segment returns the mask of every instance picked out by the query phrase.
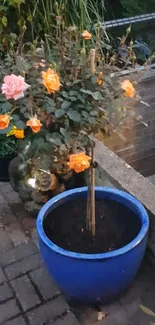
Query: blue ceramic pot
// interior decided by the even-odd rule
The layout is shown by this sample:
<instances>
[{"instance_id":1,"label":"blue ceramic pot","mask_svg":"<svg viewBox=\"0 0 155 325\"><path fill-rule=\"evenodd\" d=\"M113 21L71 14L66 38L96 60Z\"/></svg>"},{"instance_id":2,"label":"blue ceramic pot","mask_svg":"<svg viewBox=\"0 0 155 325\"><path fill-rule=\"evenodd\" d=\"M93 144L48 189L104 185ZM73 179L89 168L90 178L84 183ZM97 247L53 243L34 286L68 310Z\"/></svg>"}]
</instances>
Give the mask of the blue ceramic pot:
<instances>
[{"instance_id":1,"label":"blue ceramic pot","mask_svg":"<svg viewBox=\"0 0 155 325\"><path fill-rule=\"evenodd\" d=\"M44 231L43 226L43 221L50 211L56 208L64 203L77 198L87 198L87 187L85 187L76 189L67 191L55 197L46 203L41 210L38 216L37 223L37 229L39 240L40 250L46 265L51 275L55 280L66 296L82 303L93 303L101 300L107 302L113 299L130 285L138 270L142 261L146 247L149 224L148 214L142 204L133 197L126 193L115 189L109 188L95 187L96 199L110 199L121 203L134 212L141 221L141 228L136 238L127 245L117 250L106 253L96 254L85 254L70 252L59 247L49 240Z\"/></svg>"}]
</instances>

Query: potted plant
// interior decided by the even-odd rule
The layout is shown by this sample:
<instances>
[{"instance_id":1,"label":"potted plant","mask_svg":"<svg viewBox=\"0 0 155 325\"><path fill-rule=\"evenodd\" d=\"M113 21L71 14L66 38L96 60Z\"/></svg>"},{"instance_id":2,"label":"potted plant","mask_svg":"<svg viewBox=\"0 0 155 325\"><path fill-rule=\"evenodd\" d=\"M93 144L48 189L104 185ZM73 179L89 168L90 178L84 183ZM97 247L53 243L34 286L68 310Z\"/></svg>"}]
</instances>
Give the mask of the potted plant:
<instances>
[{"instance_id":1,"label":"potted plant","mask_svg":"<svg viewBox=\"0 0 155 325\"><path fill-rule=\"evenodd\" d=\"M144 207L134 198L128 194L118 190L99 187L95 187L95 178L94 143L89 139L86 145L87 153L79 151L79 148L69 156L69 165L70 169L78 173L88 169L88 186L77 189L70 190L62 193L48 201L43 207L39 213L37 221L37 227L40 249L46 265L50 273L67 297L82 303L108 302L116 297L128 287L135 276L140 266L146 248L149 223L148 215ZM125 92L125 96L134 97L135 93L133 85L127 80L120 83ZM92 50L91 65L91 70L93 77L95 74L95 56ZM106 78L106 75L100 71L97 81L100 86ZM113 102L109 91L108 95L111 106ZM118 90L114 97L117 102L118 96ZM82 125L81 129L85 135L85 129ZM83 32L86 36L90 37L89 33ZM83 91L90 94L89 90ZM130 48L130 54L133 53Z\"/></svg>"},{"instance_id":2,"label":"potted plant","mask_svg":"<svg viewBox=\"0 0 155 325\"><path fill-rule=\"evenodd\" d=\"M10 165L10 179L13 187L25 203L25 208L32 211L40 210L43 204L47 202L40 211L37 222L37 227L41 251L49 270L67 296L81 301L94 302L102 299L110 300L129 284L139 268L146 247L148 227L149 223L147 214L141 204L127 194L114 190L94 187L95 179L94 142L91 135L97 133L99 129L108 134L126 119L135 114L132 108L126 109L125 105L126 101L140 99L137 95L133 84L128 80L122 80L118 77L120 57L116 52L103 50L102 30L101 25L97 26L95 39L86 29L81 35L75 26L66 27L62 17L56 17L58 25L56 36L53 41L50 60L46 56L43 42L23 45L18 49L18 53L10 53L10 74L4 74L1 87L3 95L6 99L6 108L9 102L10 108L0 116L0 128L5 132L14 125L19 129L24 129L25 138L19 153L19 157L13 160ZM76 177L82 173L88 173L88 187L77 189ZM134 43L130 41L128 55L125 62L127 66L135 66L135 56L132 47ZM121 40L122 48L129 32L129 28ZM63 190L71 188L67 193Z\"/></svg>"},{"instance_id":3,"label":"potted plant","mask_svg":"<svg viewBox=\"0 0 155 325\"><path fill-rule=\"evenodd\" d=\"M89 149L89 136L98 132L99 128L106 135L123 123L126 118L131 118L135 113L132 107L126 109L124 102L127 96L137 99L134 87L129 80L120 81L116 74L120 72L119 64L121 60L128 66L135 64L135 57L132 49L133 43L129 44L128 56L125 61L114 51L109 52L103 46L104 36L100 25L95 28L96 37L94 37L86 30L81 34L75 26L66 27L61 17L56 17L59 27L53 39L53 46L50 57L46 55L44 41L24 44L22 40L8 53L6 58L1 63L3 67L1 75L1 83L2 95L0 99L3 103L3 117L7 120L7 124L2 124L2 132L6 133L14 126L24 132L24 138L19 149L19 156L12 161L9 169L10 181L13 188L24 202L24 207L35 216L46 201L55 195L72 188L86 184L84 173L77 174L68 166L69 154L80 150L84 151ZM121 46L123 47L130 30L128 29L125 37L121 38Z\"/></svg>"},{"instance_id":4,"label":"potted plant","mask_svg":"<svg viewBox=\"0 0 155 325\"><path fill-rule=\"evenodd\" d=\"M128 194L115 189L111 189L100 187L95 187L96 209L96 223L94 216L92 206L90 210L91 214L89 228L87 228L86 216L87 186L79 189L70 190L60 194L47 202L38 215L37 224L37 229L41 254L50 273L67 297L82 303L108 302L115 298L125 290L130 285L140 266L146 248L149 223L147 212L141 204L134 198Z\"/></svg>"}]
</instances>

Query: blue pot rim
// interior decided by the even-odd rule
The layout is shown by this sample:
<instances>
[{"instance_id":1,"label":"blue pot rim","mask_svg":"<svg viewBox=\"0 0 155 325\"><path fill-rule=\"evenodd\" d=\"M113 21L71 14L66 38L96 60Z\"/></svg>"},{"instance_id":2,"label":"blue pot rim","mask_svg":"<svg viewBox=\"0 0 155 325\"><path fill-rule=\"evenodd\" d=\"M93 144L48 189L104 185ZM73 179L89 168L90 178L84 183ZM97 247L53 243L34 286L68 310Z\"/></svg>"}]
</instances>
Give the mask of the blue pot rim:
<instances>
[{"instance_id":1,"label":"blue pot rim","mask_svg":"<svg viewBox=\"0 0 155 325\"><path fill-rule=\"evenodd\" d=\"M149 227L149 218L146 210L142 204L134 197L127 193L116 189L96 186L94 191L99 191L114 194L126 200L131 203L131 205L136 207L137 211L141 217L142 226L140 231L138 235L128 244L121 248L110 252L95 254L86 254L78 253L66 250L58 246L51 241L46 235L43 228L43 223L44 217L47 212L53 204L54 204L58 201L67 197L74 194L87 191L87 187L83 187L70 190L64 192L58 195L51 199L43 206L38 215L36 225L38 234L43 242L51 249L60 254L64 256L72 258L89 260L100 259L105 259L115 257L126 253L137 246L143 239L147 234Z\"/></svg>"}]
</instances>

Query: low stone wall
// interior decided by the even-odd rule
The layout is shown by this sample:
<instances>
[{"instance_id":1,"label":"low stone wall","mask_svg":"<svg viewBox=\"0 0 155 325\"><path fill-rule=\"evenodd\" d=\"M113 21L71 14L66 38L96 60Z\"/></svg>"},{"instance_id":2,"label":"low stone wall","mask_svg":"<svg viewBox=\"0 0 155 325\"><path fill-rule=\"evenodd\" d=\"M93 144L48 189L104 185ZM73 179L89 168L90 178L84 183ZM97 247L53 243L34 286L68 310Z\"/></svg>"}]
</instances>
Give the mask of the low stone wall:
<instances>
[{"instance_id":1,"label":"low stone wall","mask_svg":"<svg viewBox=\"0 0 155 325\"><path fill-rule=\"evenodd\" d=\"M155 266L155 186L149 182L149 181L136 171L129 165L101 143L102 142L96 141L95 156L98 163L98 167L96 173L96 185L114 187L121 189L129 193L135 197L144 205L147 210L149 214L150 220L150 228L149 235L148 248L146 256L149 262Z\"/></svg>"},{"instance_id":2,"label":"low stone wall","mask_svg":"<svg viewBox=\"0 0 155 325\"><path fill-rule=\"evenodd\" d=\"M112 134L111 137L104 139L104 144L119 156L145 177L155 174L155 108L154 110L155 102L155 95L154 91L155 87L155 69L151 69L153 70L146 71L140 81L136 88L141 96L142 100L151 105L148 107L144 105L139 102L133 104L133 108L137 115L129 121L124 123L123 127L120 127L118 131ZM125 76L126 79L136 80L139 74L135 73ZM142 121L137 117L142 116Z\"/></svg>"}]
</instances>

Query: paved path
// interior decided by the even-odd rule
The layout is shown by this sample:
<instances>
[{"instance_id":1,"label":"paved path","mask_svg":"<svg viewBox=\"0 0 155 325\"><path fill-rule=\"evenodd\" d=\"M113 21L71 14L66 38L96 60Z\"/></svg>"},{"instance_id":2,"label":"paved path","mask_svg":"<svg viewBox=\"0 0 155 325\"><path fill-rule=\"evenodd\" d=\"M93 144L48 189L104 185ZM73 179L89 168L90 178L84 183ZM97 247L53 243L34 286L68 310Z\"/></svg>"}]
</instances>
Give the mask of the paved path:
<instances>
[{"instance_id":1,"label":"paved path","mask_svg":"<svg viewBox=\"0 0 155 325\"><path fill-rule=\"evenodd\" d=\"M148 177L147 178L151 183L155 185L155 175L154 174Z\"/></svg>"},{"instance_id":2,"label":"paved path","mask_svg":"<svg viewBox=\"0 0 155 325\"><path fill-rule=\"evenodd\" d=\"M90 308L87 306L82 306L68 302L66 300L55 283L50 277L45 269L37 247L37 242L35 228L35 220L29 217L28 213L24 211L23 206L16 193L13 192L9 184L4 183L0 183L0 325L82 325L146 325L153 321L140 310L140 303L155 311L155 285L154 270L145 263L141 269L131 288L121 297L110 305L104 306L95 306ZM105 318L99 321L98 318L102 318L105 313Z\"/></svg>"}]
</instances>

